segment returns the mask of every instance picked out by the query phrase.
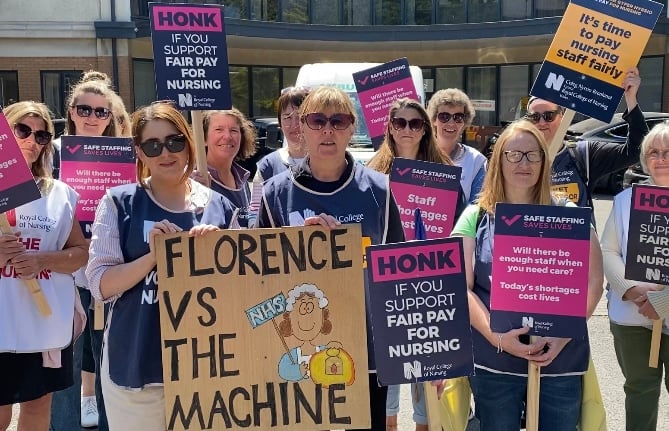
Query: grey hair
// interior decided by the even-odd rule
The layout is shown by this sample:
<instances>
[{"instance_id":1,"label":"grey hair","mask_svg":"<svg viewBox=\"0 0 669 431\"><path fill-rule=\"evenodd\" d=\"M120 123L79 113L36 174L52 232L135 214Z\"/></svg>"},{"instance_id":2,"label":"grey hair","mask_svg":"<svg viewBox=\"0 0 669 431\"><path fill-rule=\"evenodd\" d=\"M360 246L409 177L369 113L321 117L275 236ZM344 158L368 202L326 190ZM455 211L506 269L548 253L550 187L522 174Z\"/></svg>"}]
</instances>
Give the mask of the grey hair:
<instances>
[{"instance_id":1,"label":"grey hair","mask_svg":"<svg viewBox=\"0 0 669 431\"><path fill-rule=\"evenodd\" d=\"M303 284L296 286L288 292L286 303L286 311L291 312L293 309L293 305L301 294L306 293L313 294L318 300L318 304L321 309L327 307L329 301L325 296L323 291L313 284L303 283Z\"/></svg>"},{"instance_id":2,"label":"grey hair","mask_svg":"<svg viewBox=\"0 0 669 431\"><path fill-rule=\"evenodd\" d=\"M659 143L669 148L669 122L665 121L655 125L645 137L642 142L640 152L640 161L642 168L645 173L649 173L646 159L650 148L654 144Z\"/></svg>"}]
</instances>

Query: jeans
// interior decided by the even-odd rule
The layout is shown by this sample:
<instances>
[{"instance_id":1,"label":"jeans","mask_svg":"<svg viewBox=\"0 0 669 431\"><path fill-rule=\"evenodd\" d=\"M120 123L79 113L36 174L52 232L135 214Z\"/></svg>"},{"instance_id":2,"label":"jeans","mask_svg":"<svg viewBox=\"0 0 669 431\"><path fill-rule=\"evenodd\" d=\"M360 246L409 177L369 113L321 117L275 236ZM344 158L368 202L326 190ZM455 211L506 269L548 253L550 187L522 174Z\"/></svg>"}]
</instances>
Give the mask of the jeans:
<instances>
[{"instance_id":1,"label":"jeans","mask_svg":"<svg viewBox=\"0 0 669 431\"><path fill-rule=\"evenodd\" d=\"M618 362L625 379L624 387L625 395L626 431L655 431L657 426L658 406L664 369L664 384L669 392L669 335L661 334L658 368L652 368L648 366L648 361L652 331L644 327L618 325L611 322L610 328L614 338L614 346Z\"/></svg>"},{"instance_id":2,"label":"jeans","mask_svg":"<svg viewBox=\"0 0 669 431\"><path fill-rule=\"evenodd\" d=\"M411 384L411 388L413 411L413 421L418 424L428 424L423 385L423 383L418 383L416 384ZM400 389L401 385L390 385L388 388L386 406L386 416L393 416L397 415L399 411Z\"/></svg>"},{"instance_id":3,"label":"jeans","mask_svg":"<svg viewBox=\"0 0 669 431\"><path fill-rule=\"evenodd\" d=\"M480 431L516 431L520 429L521 415L523 411L527 390L527 378L518 376L493 373L477 368L475 375L470 377L470 384L474 395L475 407L475 413L480 422ZM542 377L540 387L539 420L539 431L575 431L579 422L582 391L582 375L575 376Z\"/></svg>"}]
</instances>

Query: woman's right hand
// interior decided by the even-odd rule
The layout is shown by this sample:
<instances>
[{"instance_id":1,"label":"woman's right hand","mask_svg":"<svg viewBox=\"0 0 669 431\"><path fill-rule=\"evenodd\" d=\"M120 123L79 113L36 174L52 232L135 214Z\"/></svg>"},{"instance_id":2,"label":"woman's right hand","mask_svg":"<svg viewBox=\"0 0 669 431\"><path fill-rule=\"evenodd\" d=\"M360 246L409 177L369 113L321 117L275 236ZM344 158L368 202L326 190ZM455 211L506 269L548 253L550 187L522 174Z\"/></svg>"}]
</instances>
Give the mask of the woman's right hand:
<instances>
[{"instance_id":1,"label":"woman's right hand","mask_svg":"<svg viewBox=\"0 0 669 431\"><path fill-rule=\"evenodd\" d=\"M153 227L149 232L149 240L150 254L155 265L156 261L155 246L155 239L157 235L172 233L181 232L183 229L177 225L165 219L154 224Z\"/></svg>"},{"instance_id":2,"label":"woman's right hand","mask_svg":"<svg viewBox=\"0 0 669 431\"><path fill-rule=\"evenodd\" d=\"M543 351L544 345L547 344L540 339L528 345L520 341L520 335L526 335L530 329L529 327L524 327L522 328L513 329L505 333L492 333L495 337L503 351L520 358L528 360L532 360L536 354Z\"/></svg>"},{"instance_id":3,"label":"woman's right hand","mask_svg":"<svg viewBox=\"0 0 669 431\"><path fill-rule=\"evenodd\" d=\"M327 229L333 229L342 224L341 222L331 215L322 213L317 216L307 217L304 222L304 226L308 226L319 225Z\"/></svg>"},{"instance_id":4,"label":"woman's right hand","mask_svg":"<svg viewBox=\"0 0 669 431\"><path fill-rule=\"evenodd\" d=\"M4 266L13 258L19 255L25 251L25 246L21 243L19 239L20 235L18 232L14 234L0 234L0 264Z\"/></svg>"},{"instance_id":5,"label":"woman's right hand","mask_svg":"<svg viewBox=\"0 0 669 431\"><path fill-rule=\"evenodd\" d=\"M636 301L637 299L645 297L648 291L657 291L657 285L652 283L638 282L638 284L627 290L623 296L623 300L630 301Z\"/></svg>"}]
</instances>

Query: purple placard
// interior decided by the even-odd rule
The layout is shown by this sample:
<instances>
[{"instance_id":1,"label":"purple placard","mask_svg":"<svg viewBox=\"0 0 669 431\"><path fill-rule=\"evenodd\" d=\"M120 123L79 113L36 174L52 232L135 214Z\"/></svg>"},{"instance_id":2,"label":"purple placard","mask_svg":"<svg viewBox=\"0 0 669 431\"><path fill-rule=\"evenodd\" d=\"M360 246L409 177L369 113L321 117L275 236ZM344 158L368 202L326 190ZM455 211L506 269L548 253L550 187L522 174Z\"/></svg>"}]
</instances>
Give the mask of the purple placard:
<instances>
[{"instance_id":1,"label":"purple placard","mask_svg":"<svg viewBox=\"0 0 669 431\"><path fill-rule=\"evenodd\" d=\"M669 284L669 214L669 188L652 185L633 184L626 255L625 279L662 284Z\"/></svg>"},{"instance_id":2,"label":"purple placard","mask_svg":"<svg viewBox=\"0 0 669 431\"><path fill-rule=\"evenodd\" d=\"M366 253L370 277L369 290L376 370L380 382L385 385L434 380L470 375L473 371L471 330L468 307L467 290L461 237L440 239L371 246Z\"/></svg>"},{"instance_id":3,"label":"purple placard","mask_svg":"<svg viewBox=\"0 0 669 431\"><path fill-rule=\"evenodd\" d=\"M494 332L503 332L524 326L531 326L530 335L576 337L584 335L587 310L590 226L591 209L585 208L558 206L497 204L495 212L494 254L493 258L490 307L491 327Z\"/></svg>"},{"instance_id":4,"label":"purple placard","mask_svg":"<svg viewBox=\"0 0 669 431\"><path fill-rule=\"evenodd\" d=\"M5 212L40 198L41 196L32 174L19 147L17 142L4 114L0 113L0 212Z\"/></svg>"},{"instance_id":5,"label":"purple placard","mask_svg":"<svg viewBox=\"0 0 669 431\"><path fill-rule=\"evenodd\" d=\"M406 97L412 99L418 100L418 96L411 76L409 64L407 58L401 58L372 68L353 73L353 77L365 121L375 150L379 148L384 139L389 108L395 100Z\"/></svg>"},{"instance_id":6,"label":"purple placard","mask_svg":"<svg viewBox=\"0 0 669 431\"><path fill-rule=\"evenodd\" d=\"M61 141L61 167L60 174L61 180L71 186L80 196L76 211L76 215L80 223L85 236L90 239L92 224L94 220L97 206L107 189L119 185L132 183L136 181L135 155L131 138L94 137L74 136L62 136Z\"/></svg>"},{"instance_id":7,"label":"purple placard","mask_svg":"<svg viewBox=\"0 0 669 431\"><path fill-rule=\"evenodd\" d=\"M427 239L447 237L453 229L460 185L461 167L452 166L436 163L399 158L395 158L392 165L390 176L390 183L392 192L399 209L406 240L415 239L415 227L414 212L416 208L420 208Z\"/></svg>"}]
</instances>

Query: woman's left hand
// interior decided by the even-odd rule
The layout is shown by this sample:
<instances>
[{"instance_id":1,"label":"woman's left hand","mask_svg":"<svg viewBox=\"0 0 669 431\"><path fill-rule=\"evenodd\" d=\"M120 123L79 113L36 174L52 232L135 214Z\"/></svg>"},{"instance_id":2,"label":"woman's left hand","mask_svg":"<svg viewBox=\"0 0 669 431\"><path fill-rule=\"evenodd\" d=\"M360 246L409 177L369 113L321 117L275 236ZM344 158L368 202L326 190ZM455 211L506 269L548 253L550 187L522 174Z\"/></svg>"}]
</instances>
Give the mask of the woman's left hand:
<instances>
[{"instance_id":1,"label":"woman's left hand","mask_svg":"<svg viewBox=\"0 0 669 431\"><path fill-rule=\"evenodd\" d=\"M304 226L316 225L320 225L328 229L332 229L337 227L342 223L334 217L324 213L322 213L317 216L311 217L307 217L304 222Z\"/></svg>"},{"instance_id":2,"label":"woman's left hand","mask_svg":"<svg viewBox=\"0 0 669 431\"><path fill-rule=\"evenodd\" d=\"M571 339L569 338L547 337L542 337L541 341L545 343L544 350L545 351L537 353L532 357L531 361L535 363L540 367L544 367L550 365Z\"/></svg>"},{"instance_id":3,"label":"woman's left hand","mask_svg":"<svg viewBox=\"0 0 669 431\"><path fill-rule=\"evenodd\" d=\"M191 228L189 232L189 235L194 236L203 236L208 233L222 230L218 227L213 225L201 224L203 225L198 225Z\"/></svg>"},{"instance_id":4,"label":"woman's left hand","mask_svg":"<svg viewBox=\"0 0 669 431\"><path fill-rule=\"evenodd\" d=\"M645 294L633 300L638 308L638 312L647 318L652 320L656 320L660 319L660 317L654 308L651 302L648 300Z\"/></svg>"},{"instance_id":5,"label":"woman's left hand","mask_svg":"<svg viewBox=\"0 0 669 431\"><path fill-rule=\"evenodd\" d=\"M40 256L40 251L26 251L11 259L10 262L14 267L16 272L21 279L30 279L35 278L44 268Z\"/></svg>"},{"instance_id":6,"label":"woman's left hand","mask_svg":"<svg viewBox=\"0 0 669 431\"><path fill-rule=\"evenodd\" d=\"M440 380L430 381L431 386L435 387L436 389L438 399L440 399L445 389L445 380Z\"/></svg>"}]
</instances>

